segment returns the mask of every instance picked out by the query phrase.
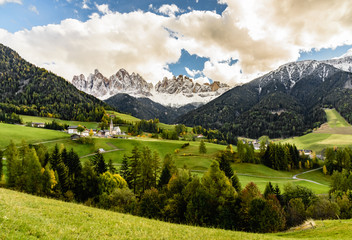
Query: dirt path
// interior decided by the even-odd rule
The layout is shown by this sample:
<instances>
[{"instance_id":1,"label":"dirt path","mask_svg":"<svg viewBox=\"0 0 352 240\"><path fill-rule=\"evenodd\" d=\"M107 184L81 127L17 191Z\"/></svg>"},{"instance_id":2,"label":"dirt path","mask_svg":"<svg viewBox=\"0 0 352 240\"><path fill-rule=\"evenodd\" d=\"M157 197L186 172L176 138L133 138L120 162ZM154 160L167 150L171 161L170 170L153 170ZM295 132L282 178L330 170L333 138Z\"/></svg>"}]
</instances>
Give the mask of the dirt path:
<instances>
[{"instance_id":1,"label":"dirt path","mask_svg":"<svg viewBox=\"0 0 352 240\"><path fill-rule=\"evenodd\" d=\"M120 151L124 149L120 149L114 148L116 149L108 150L100 153L102 153L103 154L111 152ZM96 153L93 153L83 156L80 157L80 159L96 155L98 153L94 152Z\"/></svg>"},{"instance_id":2,"label":"dirt path","mask_svg":"<svg viewBox=\"0 0 352 240\"><path fill-rule=\"evenodd\" d=\"M300 173L297 174L292 177L292 178L296 180L300 180L309 182L320 185L324 186L328 186L327 185L319 183L315 181L307 179L302 178L298 178L297 176L302 175L306 173L307 173L319 170L323 168L324 167L320 167L315 169L314 169Z\"/></svg>"},{"instance_id":3,"label":"dirt path","mask_svg":"<svg viewBox=\"0 0 352 240\"><path fill-rule=\"evenodd\" d=\"M284 179L291 180L291 179L300 181L304 181L316 184L323 186L329 186L312 180L302 178L298 178L297 176L305 174L310 172L317 171L323 168L321 167L318 168L314 169L303 172L297 174L292 177L283 177L265 176L261 176L249 174L241 173L236 173L237 175L244 176L260 178L265 178L280 179ZM206 172L206 170L190 170L193 172Z\"/></svg>"}]
</instances>

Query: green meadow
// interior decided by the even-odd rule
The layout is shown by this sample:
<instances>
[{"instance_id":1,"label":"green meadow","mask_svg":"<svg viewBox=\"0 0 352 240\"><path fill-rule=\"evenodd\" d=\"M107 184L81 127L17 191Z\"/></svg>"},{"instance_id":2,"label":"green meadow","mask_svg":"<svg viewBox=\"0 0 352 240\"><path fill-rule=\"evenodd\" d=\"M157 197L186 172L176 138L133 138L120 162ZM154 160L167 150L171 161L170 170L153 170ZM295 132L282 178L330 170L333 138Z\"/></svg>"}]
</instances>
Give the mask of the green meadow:
<instances>
[{"instance_id":1,"label":"green meadow","mask_svg":"<svg viewBox=\"0 0 352 240\"><path fill-rule=\"evenodd\" d=\"M322 239L338 239L345 240L352 238L352 220L336 220L316 221L316 227L312 229L296 231L290 231L271 234L260 234L240 232L175 224L128 215L89 207L83 205L42 198L22 193L0 188L0 239L94 239L208 239L244 239L248 240L269 239Z\"/></svg>"},{"instance_id":2,"label":"green meadow","mask_svg":"<svg viewBox=\"0 0 352 240\"><path fill-rule=\"evenodd\" d=\"M12 140L17 144L21 143L22 140L24 140L28 143L34 143L50 141L61 139L69 139L70 135L66 133L58 131L38 128L27 127L19 125L8 124L0 123L0 149L5 148L10 142Z\"/></svg>"},{"instance_id":3,"label":"green meadow","mask_svg":"<svg viewBox=\"0 0 352 240\"><path fill-rule=\"evenodd\" d=\"M326 114L327 116L328 122L324 124L318 129L313 132L303 136L286 139L279 141L285 143L295 144L299 149L309 149L314 151L318 154L325 148L334 146L341 147L348 147L352 146L352 128L342 116L334 109L325 109Z\"/></svg>"}]
</instances>

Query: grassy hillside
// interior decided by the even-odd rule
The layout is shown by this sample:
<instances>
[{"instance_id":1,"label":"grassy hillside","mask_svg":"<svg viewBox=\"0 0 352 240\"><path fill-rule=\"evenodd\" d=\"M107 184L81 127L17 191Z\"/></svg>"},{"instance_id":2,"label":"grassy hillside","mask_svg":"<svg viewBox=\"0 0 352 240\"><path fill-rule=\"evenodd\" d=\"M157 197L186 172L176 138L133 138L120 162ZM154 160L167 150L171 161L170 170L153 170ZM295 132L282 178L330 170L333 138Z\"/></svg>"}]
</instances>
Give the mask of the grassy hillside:
<instances>
[{"instance_id":1,"label":"grassy hillside","mask_svg":"<svg viewBox=\"0 0 352 240\"><path fill-rule=\"evenodd\" d=\"M0 123L0 149L5 148L10 142L11 139L17 144L24 140L28 143L34 143L54 140L59 139L68 139L69 135L66 133L53 130L35 128L22 126L18 125L6 124Z\"/></svg>"},{"instance_id":2,"label":"grassy hillside","mask_svg":"<svg viewBox=\"0 0 352 240\"><path fill-rule=\"evenodd\" d=\"M294 238L315 239L351 239L352 235L351 231L352 221L348 220L340 221L317 221L317 227L311 230L271 234L257 234L222 230L174 224L127 215L93 208L88 207L81 205L37 197L5 189L0 189L0 224L1 228L0 235L0 239L111 239L245 239L249 240L260 239L290 239Z\"/></svg>"},{"instance_id":3,"label":"grassy hillside","mask_svg":"<svg viewBox=\"0 0 352 240\"><path fill-rule=\"evenodd\" d=\"M296 180L292 178L295 174L299 173L299 171L293 171L289 172L285 171L278 171L270 168L260 164L239 163L241 164L234 164L233 167L237 173L241 183L243 187L250 182L254 182L262 192L264 192L266 185L269 181L273 184L278 184L281 190L283 190L283 186L288 183L291 183L295 185L299 185L307 187L313 190L317 194L328 193L330 186L330 177L324 175L320 170L305 174L299 176L299 178L311 180L315 181L323 185L313 183L302 180Z\"/></svg>"},{"instance_id":4,"label":"grassy hillside","mask_svg":"<svg viewBox=\"0 0 352 240\"><path fill-rule=\"evenodd\" d=\"M303 136L285 139L280 142L295 144L299 149L310 149L315 151L319 154L324 148L334 146L343 147L352 146L352 128L342 116L334 109L325 109L326 114L327 116L328 122L324 124L318 129L312 133Z\"/></svg>"},{"instance_id":5,"label":"grassy hillside","mask_svg":"<svg viewBox=\"0 0 352 240\"><path fill-rule=\"evenodd\" d=\"M50 123L54 120L55 120L59 123L63 124L67 124L71 126L75 126L80 125L87 127L89 129L97 129L99 123L95 122L87 122L73 121L63 120L55 118L41 117L24 115L20 115L23 120L24 123L29 122L37 122L46 123Z\"/></svg>"},{"instance_id":6,"label":"grassy hillside","mask_svg":"<svg viewBox=\"0 0 352 240\"><path fill-rule=\"evenodd\" d=\"M325 111L327 116L328 124L331 128L342 127L347 127L352 126L334 109L326 109Z\"/></svg>"}]
</instances>

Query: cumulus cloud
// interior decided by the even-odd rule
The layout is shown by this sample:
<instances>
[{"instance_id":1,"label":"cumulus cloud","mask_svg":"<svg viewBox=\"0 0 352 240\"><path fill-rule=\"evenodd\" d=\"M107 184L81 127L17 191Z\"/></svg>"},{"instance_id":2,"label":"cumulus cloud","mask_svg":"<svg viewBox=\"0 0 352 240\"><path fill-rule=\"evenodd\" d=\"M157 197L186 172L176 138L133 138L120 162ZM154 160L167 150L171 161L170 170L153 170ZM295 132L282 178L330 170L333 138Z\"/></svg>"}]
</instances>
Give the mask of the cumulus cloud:
<instances>
[{"instance_id":1,"label":"cumulus cloud","mask_svg":"<svg viewBox=\"0 0 352 240\"><path fill-rule=\"evenodd\" d=\"M158 10L158 12L168 16L174 17L176 13L181 12L181 10L174 4L168 5L170 4L165 4L161 6Z\"/></svg>"},{"instance_id":2,"label":"cumulus cloud","mask_svg":"<svg viewBox=\"0 0 352 240\"><path fill-rule=\"evenodd\" d=\"M95 4L96 7L99 11L100 12L104 14L108 14L112 13L109 9L109 8L108 4L102 4L100 5L96 3Z\"/></svg>"},{"instance_id":3,"label":"cumulus cloud","mask_svg":"<svg viewBox=\"0 0 352 240\"><path fill-rule=\"evenodd\" d=\"M29 10L33 12L38 15L39 15L39 12L36 7L37 6L31 5L29 6Z\"/></svg>"},{"instance_id":4,"label":"cumulus cloud","mask_svg":"<svg viewBox=\"0 0 352 240\"><path fill-rule=\"evenodd\" d=\"M12 47L28 60L42 67L44 63L50 63L47 68L71 80L73 74L88 73L97 68L105 75L109 76L121 68L139 73L148 81L157 82L165 76L172 77L167 64L178 62L182 49L199 56L209 58L201 71L191 70L192 66L187 66L186 72L192 77L200 76L203 80L210 79L224 82L233 85L250 80L287 62L296 60L299 56L300 51L310 51L311 49L332 48L346 44L352 44L352 1L348 0L333 1L325 0L260 0L218 0L222 4L228 4L222 15L208 11L192 11L184 14L176 5L163 5L157 10L150 4L150 9L163 15L139 11L123 14L110 11L108 5L96 5L97 9L105 15L101 17L96 13L86 22L70 19L64 20L60 24L37 27L30 30L19 31L13 34L0 29L0 42ZM228 64L229 59L239 59L235 64ZM81 5L88 7L89 0L84 0ZM9 1L0 0L2 4ZM179 13L176 19L175 13Z\"/></svg>"},{"instance_id":5,"label":"cumulus cloud","mask_svg":"<svg viewBox=\"0 0 352 240\"><path fill-rule=\"evenodd\" d=\"M2 5L8 3L13 3L22 4L22 0L0 0L0 5Z\"/></svg>"},{"instance_id":6,"label":"cumulus cloud","mask_svg":"<svg viewBox=\"0 0 352 240\"><path fill-rule=\"evenodd\" d=\"M83 0L82 3L82 9L90 9L89 5L88 7L89 0Z\"/></svg>"},{"instance_id":7,"label":"cumulus cloud","mask_svg":"<svg viewBox=\"0 0 352 240\"><path fill-rule=\"evenodd\" d=\"M180 58L181 52L177 40L169 36L163 25L168 18L154 14L139 11L126 14L115 13L105 15L101 17L95 17L85 22L72 19L63 20L60 24L35 27L30 30L25 30L17 32L13 34L6 31L0 31L0 42L13 48L24 58L40 66L44 66L48 69L64 77L70 81L74 75L82 73L87 74L93 72L96 67L105 75L109 76L117 72L120 68L124 68L131 73L132 71L140 74L147 80L155 83L161 80L163 76L172 77L172 75L167 68L167 64L176 62ZM54 62L56 64L47 64Z\"/></svg>"}]
</instances>

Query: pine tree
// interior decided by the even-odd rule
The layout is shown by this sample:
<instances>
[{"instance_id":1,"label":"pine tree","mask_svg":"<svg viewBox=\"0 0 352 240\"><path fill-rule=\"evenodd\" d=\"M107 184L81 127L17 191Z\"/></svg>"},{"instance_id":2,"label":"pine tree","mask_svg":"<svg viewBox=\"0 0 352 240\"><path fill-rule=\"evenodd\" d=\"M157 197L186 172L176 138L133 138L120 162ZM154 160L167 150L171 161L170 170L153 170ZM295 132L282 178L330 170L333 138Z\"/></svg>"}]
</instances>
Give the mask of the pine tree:
<instances>
[{"instance_id":1,"label":"pine tree","mask_svg":"<svg viewBox=\"0 0 352 240\"><path fill-rule=\"evenodd\" d=\"M145 146L142 151L141 157L140 172L140 180L142 191L143 193L146 189L150 189L152 187L154 178L154 171L152 168L152 157L151 150L147 147Z\"/></svg>"},{"instance_id":2,"label":"pine tree","mask_svg":"<svg viewBox=\"0 0 352 240\"><path fill-rule=\"evenodd\" d=\"M103 156L98 150L94 156L92 157L91 161L94 168L94 169L98 175L102 174L107 171L107 168L104 157Z\"/></svg>"},{"instance_id":3,"label":"pine tree","mask_svg":"<svg viewBox=\"0 0 352 240\"><path fill-rule=\"evenodd\" d=\"M23 161L23 173L22 178L23 176L25 184L23 190L28 193L33 194L37 194L41 193L42 189L42 171L41 173L42 168L34 148L28 150L25 154Z\"/></svg>"},{"instance_id":4,"label":"pine tree","mask_svg":"<svg viewBox=\"0 0 352 240\"><path fill-rule=\"evenodd\" d=\"M112 159L109 159L108 165L107 166L108 170L111 174L115 174L116 173L116 169L113 164Z\"/></svg>"},{"instance_id":5,"label":"pine tree","mask_svg":"<svg viewBox=\"0 0 352 240\"><path fill-rule=\"evenodd\" d=\"M66 163L68 164L64 164L68 167L69 173L69 175L75 178L79 177L81 174L82 169L82 165L79 157L77 153L75 152L74 151L72 147L70 151L68 154L68 160L70 160Z\"/></svg>"},{"instance_id":6,"label":"pine tree","mask_svg":"<svg viewBox=\"0 0 352 240\"><path fill-rule=\"evenodd\" d=\"M6 177L7 177L6 181L9 188L10 186L10 188L15 186L15 183L18 176L18 174L17 174L20 167L19 153L17 148L13 141L11 140L10 144L7 147L5 151L5 155L7 163L7 172Z\"/></svg>"},{"instance_id":7,"label":"pine tree","mask_svg":"<svg viewBox=\"0 0 352 240\"><path fill-rule=\"evenodd\" d=\"M141 163L141 155L139 151L138 147L135 146L132 151L132 156L128 159L130 159L130 181L133 188L134 194L136 194L137 189L139 182Z\"/></svg>"},{"instance_id":8,"label":"pine tree","mask_svg":"<svg viewBox=\"0 0 352 240\"><path fill-rule=\"evenodd\" d=\"M239 179L236 173L235 172L231 178L232 185L235 189L238 194L241 190L241 184Z\"/></svg>"},{"instance_id":9,"label":"pine tree","mask_svg":"<svg viewBox=\"0 0 352 240\"><path fill-rule=\"evenodd\" d=\"M57 174L59 182L60 189L63 194L67 192L70 188L69 172L67 167L61 160L57 166Z\"/></svg>"},{"instance_id":10,"label":"pine tree","mask_svg":"<svg viewBox=\"0 0 352 240\"><path fill-rule=\"evenodd\" d=\"M57 165L61 162L61 158L59 150L58 145L56 144L54 149L51 155L50 162L51 165L53 170L57 170Z\"/></svg>"},{"instance_id":11,"label":"pine tree","mask_svg":"<svg viewBox=\"0 0 352 240\"><path fill-rule=\"evenodd\" d=\"M122 177L126 180L129 186L130 186L130 177L129 164L127 155L124 155L122 160L122 164L120 168L120 171L119 172Z\"/></svg>"},{"instance_id":12,"label":"pine tree","mask_svg":"<svg viewBox=\"0 0 352 240\"><path fill-rule=\"evenodd\" d=\"M199 149L199 153L202 154L206 154L207 150L205 144L203 140L200 141Z\"/></svg>"},{"instance_id":13,"label":"pine tree","mask_svg":"<svg viewBox=\"0 0 352 240\"><path fill-rule=\"evenodd\" d=\"M219 153L216 159L219 163L220 169L220 171L221 169L230 180L233 175L233 171L232 168L230 164L231 156L231 152L225 151L223 151Z\"/></svg>"},{"instance_id":14,"label":"pine tree","mask_svg":"<svg viewBox=\"0 0 352 240\"><path fill-rule=\"evenodd\" d=\"M155 189L157 185L157 179L159 175L160 171L160 157L159 155L155 150L152 157L151 167L153 171L153 180L152 185Z\"/></svg>"}]
</instances>

